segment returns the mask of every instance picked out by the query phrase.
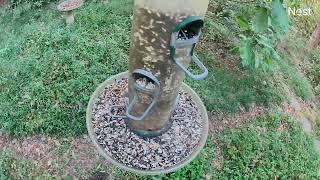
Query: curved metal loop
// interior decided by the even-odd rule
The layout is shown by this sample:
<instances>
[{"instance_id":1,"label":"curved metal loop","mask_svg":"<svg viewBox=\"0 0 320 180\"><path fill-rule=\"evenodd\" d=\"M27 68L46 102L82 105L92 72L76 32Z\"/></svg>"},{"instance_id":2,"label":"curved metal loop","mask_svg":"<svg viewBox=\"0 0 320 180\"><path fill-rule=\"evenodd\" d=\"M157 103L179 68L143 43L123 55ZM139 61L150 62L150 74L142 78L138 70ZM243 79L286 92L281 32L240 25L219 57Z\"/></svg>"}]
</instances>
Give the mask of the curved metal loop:
<instances>
[{"instance_id":1,"label":"curved metal loop","mask_svg":"<svg viewBox=\"0 0 320 180\"><path fill-rule=\"evenodd\" d=\"M208 73L208 70L204 65L194 53L194 51L199 40L199 39L204 22L202 18L198 16L190 16L177 25L173 31L171 35L170 49L170 53L171 57L176 64L177 64L179 68L183 70L187 75L188 76L194 80L202 80L207 77ZM179 49L184 48L192 45L191 52L190 51L191 60L196 63L196 64L202 72L201 74L194 74L186 67L176 59L176 50ZM195 33L193 37L188 37L184 32L184 28L188 28ZM179 38L179 34L181 31L182 35L183 33L184 39Z\"/></svg>"},{"instance_id":2,"label":"curved metal loop","mask_svg":"<svg viewBox=\"0 0 320 180\"><path fill-rule=\"evenodd\" d=\"M141 121L145 119L146 117L151 111L155 104L157 100L154 98L152 102L141 116L137 116L131 115L132 109L133 111L133 107L138 101L138 97L136 93L132 101L129 105L126 111L126 115L129 119L137 121Z\"/></svg>"},{"instance_id":3,"label":"curved metal loop","mask_svg":"<svg viewBox=\"0 0 320 180\"><path fill-rule=\"evenodd\" d=\"M191 60L196 63L196 64L202 72L201 74L194 74L190 71L182 64L179 62L174 58L175 63L191 78L194 80L202 80L208 76L208 70L205 66L199 59L196 55L192 55Z\"/></svg>"},{"instance_id":4,"label":"curved metal loop","mask_svg":"<svg viewBox=\"0 0 320 180\"><path fill-rule=\"evenodd\" d=\"M142 75L152 80L157 86L153 91L149 90L145 88L140 87L135 81L134 84L134 90L135 90L133 99L129 105L126 110L126 115L130 120L141 121L145 119L148 114L149 114L156 103L160 94L160 83L155 76L151 75L153 74L149 72L141 69L138 69L133 72L133 76L135 74ZM152 96L153 99L151 103L146 109L144 113L140 116L135 116L131 114L134 108L134 106L138 101L138 95L136 91L139 91L149 95Z\"/></svg>"}]
</instances>

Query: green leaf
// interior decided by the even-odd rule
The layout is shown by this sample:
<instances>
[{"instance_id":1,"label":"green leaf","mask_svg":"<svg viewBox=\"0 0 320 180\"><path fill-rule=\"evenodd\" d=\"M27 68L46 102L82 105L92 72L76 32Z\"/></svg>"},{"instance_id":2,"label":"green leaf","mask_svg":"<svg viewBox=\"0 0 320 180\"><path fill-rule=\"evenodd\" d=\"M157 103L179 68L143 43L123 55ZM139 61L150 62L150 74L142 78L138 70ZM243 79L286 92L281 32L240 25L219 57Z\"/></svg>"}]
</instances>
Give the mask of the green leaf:
<instances>
[{"instance_id":1,"label":"green leaf","mask_svg":"<svg viewBox=\"0 0 320 180\"><path fill-rule=\"evenodd\" d=\"M240 56L242 60L242 62L241 62L244 67L252 65L254 60L254 56L252 40L253 39L249 38L244 37L240 43L239 52L240 52Z\"/></svg>"},{"instance_id":2,"label":"green leaf","mask_svg":"<svg viewBox=\"0 0 320 180\"><path fill-rule=\"evenodd\" d=\"M237 16L236 18L236 22L237 22L239 26L242 31L246 31L250 29L249 22L242 16Z\"/></svg>"},{"instance_id":3,"label":"green leaf","mask_svg":"<svg viewBox=\"0 0 320 180\"><path fill-rule=\"evenodd\" d=\"M272 41L271 41L266 37L261 35L259 36L257 37L259 38L256 38L257 43L267 49L273 57L274 58L277 60L280 60L280 57L276 50L271 46L273 46L272 43L273 45Z\"/></svg>"},{"instance_id":4,"label":"green leaf","mask_svg":"<svg viewBox=\"0 0 320 180\"><path fill-rule=\"evenodd\" d=\"M288 32L290 28L289 19L287 12L283 5L280 1L281 0L274 0L272 1L271 18L271 23L275 31L280 34L283 34Z\"/></svg>"},{"instance_id":5,"label":"green leaf","mask_svg":"<svg viewBox=\"0 0 320 180\"><path fill-rule=\"evenodd\" d=\"M254 58L255 56L254 66L255 68L259 68L259 67L262 62L264 58L264 55L260 52L256 50L254 53L255 53L255 54Z\"/></svg>"},{"instance_id":6,"label":"green leaf","mask_svg":"<svg viewBox=\"0 0 320 180\"><path fill-rule=\"evenodd\" d=\"M236 55L234 54L239 54L239 47L235 47L229 50L230 53Z\"/></svg>"},{"instance_id":7,"label":"green leaf","mask_svg":"<svg viewBox=\"0 0 320 180\"><path fill-rule=\"evenodd\" d=\"M253 31L257 33L259 33L265 31L268 27L268 11L267 9L263 7L259 7L255 16L253 20Z\"/></svg>"},{"instance_id":8,"label":"green leaf","mask_svg":"<svg viewBox=\"0 0 320 180\"><path fill-rule=\"evenodd\" d=\"M272 65L273 63L272 57L271 56L267 56L265 59L265 61L268 65Z\"/></svg>"}]
</instances>

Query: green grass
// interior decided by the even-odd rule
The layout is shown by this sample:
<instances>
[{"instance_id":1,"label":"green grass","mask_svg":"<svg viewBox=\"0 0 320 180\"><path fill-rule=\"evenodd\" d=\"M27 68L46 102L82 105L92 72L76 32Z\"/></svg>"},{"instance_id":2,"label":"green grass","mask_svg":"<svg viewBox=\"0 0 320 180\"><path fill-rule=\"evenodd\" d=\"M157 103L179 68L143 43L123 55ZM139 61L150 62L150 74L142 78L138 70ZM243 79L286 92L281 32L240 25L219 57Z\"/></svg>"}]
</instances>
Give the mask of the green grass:
<instances>
[{"instance_id":1,"label":"green grass","mask_svg":"<svg viewBox=\"0 0 320 180\"><path fill-rule=\"evenodd\" d=\"M320 49L318 48L314 50L306 57L306 60L310 63L309 67L310 66L308 73L308 76L310 80L311 81L317 95L320 97Z\"/></svg>"},{"instance_id":2,"label":"green grass","mask_svg":"<svg viewBox=\"0 0 320 180\"><path fill-rule=\"evenodd\" d=\"M20 136L41 133L60 136L72 136L79 135L85 132L85 111L90 96L98 85L109 77L127 69L131 23L132 5L132 0L117 1L112 0L107 4L103 4L99 1L87 1L84 7L76 11L76 24L66 27L60 15L55 9L54 3L36 10L29 4L23 4L14 9L1 14L0 27L0 128L4 128L12 135ZM209 68L210 75L205 81L199 82L187 81L202 97L209 111L220 111L228 113L237 111L241 106L248 107L252 104L268 105L281 102L284 97L273 86L262 84L261 79L266 79L262 73L246 71L242 77L225 67L219 67L215 65L224 60L213 53L211 45L215 42L215 35L210 24L211 17L207 17L207 34L203 38L203 42L208 42L205 48L199 48L199 54Z\"/></svg>"},{"instance_id":3,"label":"green grass","mask_svg":"<svg viewBox=\"0 0 320 180\"><path fill-rule=\"evenodd\" d=\"M235 129L228 129L219 134L211 135L208 139L207 144L198 157L187 166L176 172L158 176L142 176L122 171L118 169L114 171L114 177L121 179L153 180L157 179L168 180L190 179L195 180L207 178L218 179L304 179L306 180L319 178L320 156L316 151L311 137L302 132L301 125L297 121L289 117L278 114L269 114L271 115L262 116L251 122L246 123ZM0 179L9 179L12 177L27 177L35 179L49 178L55 178L48 173L38 165L28 161L16 159L10 152L2 151L0 154ZM222 158L220 162L220 167L215 167L213 162L217 157L214 156L215 146L213 143L214 138L218 140L220 148L222 152ZM105 170L98 165L92 174L93 175L100 170Z\"/></svg>"},{"instance_id":4,"label":"green grass","mask_svg":"<svg viewBox=\"0 0 320 180\"><path fill-rule=\"evenodd\" d=\"M320 103L320 49L318 48L310 52L306 58L306 62L310 63L309 64L307 75L314 89L316 97L317 97L318 103ZM319 112L315 112L315 115L311 118L313 121L315 130L315 134L319 137L320 137L320 110L318 107L317 111Z\"/></svg>"},{"instance_id":5,"label":"green grass","mask_svg":"<svg viewBox=\"0 0 320 180\"><path fill-rule=\"evenodd\" d=\"M77 23L69 27L65 26L60 16L55 10L48 8L43 10L39 9L29 11L41 11L41 16L26 12L21 14L17 21L11 21L10 16L20 9L14 10L1 18L0 27L1 40L0 45L0 107L0 125L14 135L22 135L38 133L45 133L54 135L78 135L85 132L85 111L90 96L98 85L110 76L126 70L127 66L130 27L131 1L113 1L107 5L93 2L87 4L84 8L77 12Z\"/></svg>"},{"instance_id":6,"label":"green grass","mask_svg":"<svg viewBox=\"0 0 320 180\"><path fill-rule=\"evenodd\" d=\"M174 179L204 179L205 177L215 179L304 179L306 180L319 178L320 157L313 144L312 138L303 132L300 125L293 119L289 117L276 114L259 117L251 123L245 124L236 129L228 129L223 132L208 139L207 145L198 158L197 158L190 164L184 168L176 172L161 176L140 176L122 171L118 171L117 177L124 179L137 179L142 180L161 179L165 180ZM217 138L221 147L222 155L221 167L217 167L213 166L214 152L213 138ZM285 127L280 131L281 127Z\"/></svg>"},{"instance_id":7,"label":"green grass","mask_svg":"<svg viewBox=\"0 0 320 180\"><path fill-rule=\"evenodd\" d=\"M286 84L289 88L294 94L295 96L300 97L306 101L314 99L314 94L312 86L308 78L306 77L301 73L299 71L294 65L290 64L290 59L289 61L285 55L282 61L277 62L277 68L278 68L274 73L274 77Z\"/></svg>"},{"instance_id":8,"label":"green grass","mask_svg":"<svg viewBox=\"0 0 320 180\"><path fill-rule=\"evenodd\" d=\"M38 165L30 161L18 159L15 158L13 154L7 151L0 151L0 180L19 179L47 179L45 180L56 179L44 170Z\"/></svg>"},{"instance_id":9,"label":"green grass","mask_svg":"<svg viewBox=\"0 0 320 180\"><path fill-rule=\"evenodd\" d=\"M209 69L209 77L204 81L197 82L187 81L199 94L204 101L206 106L209 111L221 111L227 113L234 113L241 107L249 108L252 104L263 106L268 106L276 104L279 104L284 101L286 94L278 85L273 82L273 72L262 72L260 69L256 70L245 69L241 68L239 56L232 55L230 50L237 45L238 41L239 28L236 22L232 18L233 13L240 15L250 16L251 10L248 6L255 5L248 3L244 4L240 3L233 3L217 0L219 1L210 1L209 11L205 20L205 26L200 44L198 53ZM238 68L240 70L234 70Z\"/></svg>"},{"instance_id":10,"label":"green grass","mask_svg":"<svg viewBox=\"0 0 320 180\"><path fill-rule=\"evenodd\" d=\"M277 87L276 87L269 83L264 84L263 80L264 78L259 73L255 72L249 72L241 76L233 73L225 69L211 67L209 70L210 74L206 81L200 82L188 82L199 94L205 103L206 106L209 111L222 111L228 113L233 113L237 111L239 107L243 107L247 108L254 104L264 106L269 106L276 103L277 104L283 101L284 95L281 91L277 91ZM269 81L266 77L264 81Z\"/></svg>"},{"instance_id":11,"label":"green grass","mask_svg":"<svg viewBox=\"0 0 320 180\"><path fill-rule=\"evenodd\" d=\"M320 113L317 104L320 103L320 59L320 49L318 48L307 52L305 48L309 39L305 38L298 34L290 34L288 39L287 39L282 43L286 46L281 48L281 52L284 58L282 61L278 62L278 68L275 72L276 81L281 81L292 91L294 96L300 97L308 102L315 103L315 109L310 109L305 112L303 112L305 117L312 121L314 126L313 125L314 134L319 137L320 135Z\"/></svg>"},{"instance_id":12,"label":"green grass","mask_svg":"<svg viewBox=\"0 0 320 180\"><path fill-rule=\"evenodd\" d=\"M290 33L288 36L288 38L283 41L280 46L279 51L282 57L282 60L276 62L276 69L274 72L274 77L281 81L288 86L290 91L294 93L292 94L299 97L307 101L314 99L314 93L312 83L308 77L304 73L302 69L309 68L310 63L304 59L310 55L305 51L306 43L305 44L306 39L299 36L299 35Z\"/></svg>"},{"instance_id":13,"label":"green grass","mask_svg":"<svg viewBox=\"0 0 320 180\"><path fill-rule=\"evenodd\" d=\"M238 129L232 130L228 130L221 134L219 138L222 144L223 158L224 158L223 167L220 171L217 171L216 177L220 179L229 179L227 178L241 179L316 179L320 176L319 172L320 158L314 147L312 138L303 133L300 125L297 124L296 120L291 119L291 118L278 115L273 115L267 117L259 118L253 123L245 125ZM278 129L282 127L281 126L286 128L282 131Z\"/></svg>"},{"instance_id":14,"label":"green grass","mask_svg":"<svg viewBox=\"0 0 320 180\"><path fill-rule=\"evenodd\" d=\"M30 4L24 3L11 10L0 9L0 129L3 128L12 135L21 136L43 133L51 135L68 137L82 134L86 132L85 123L85 112L90 96L99 84L109 77L123 71L127 70L130 36L132 8L133 0L109 0L109 4L104 4L99 1L86 1L85 6L76 11L76 23L71 26L65 26L60 14L55 10L55 4L50 4L41 8L35 8ZM220 134L211 135L205 148L199 156L191 164L176 172L161 176L140 176L118 170L116 175L121 178L138 179L202 179L206 176L215 179L315 179L319 178L319 156L316 152L310 137L304 134L300 126L291 118L278 115L263 116L252 123L245 124L236 129L228 129ZM194 88L204 101L208 111L221 111L225 113L234 113L241 107L249 107L253 104L257 105L268 106L282 103L286 98L286 94L282 87L283 83L296 95L308 100L313 98L312 89L319 89L319 71L318 50L311 54L308 59L313 65L308 73L308 79L298 72L289 54L283 53L283 60L275 63L275 69L270 72L262 72L258 70L249 70L241 69L237 72L225 64L240 65L238 57L234 56L230 57L229 49L236 43L236 33L232 21L227 20L228 14L234 11L241 13L240 9L251 11L245 5L238 9L238 4L224 4L222 9L218 5L226 1L211 1L210 10L206 19L206 26L198 50L199 56L209 68L209 77L204 81L195 82L188 79L185 81ZM2 151L0 155L0 180L15 177L29 177L35 179L48 179L53 178L39 167L31 162L17 160L12 154ZM213 167L215 145L212 141L217 138L219 140L222 152L222 168ZM54 152L61 155L69 148L70 144L66 143ZM278 131L281 124L287 127L282 131ZM97 164L96 171L104 168ZM222 55L216 52L223 51Z\"/></svg>"},{"instance_id":15,"label":"green grass","mask_svg":"<svg viewBox=\"0 0 320 180\"><path fill-rule=\"evenodd\" d=\"M8 154L9 153L3 152L1 152L0 155L0 178L1 180L8 179L8 178L10 174L10 164L12 163L12 159L11 158Z\"/></svg>"}]
</instances>

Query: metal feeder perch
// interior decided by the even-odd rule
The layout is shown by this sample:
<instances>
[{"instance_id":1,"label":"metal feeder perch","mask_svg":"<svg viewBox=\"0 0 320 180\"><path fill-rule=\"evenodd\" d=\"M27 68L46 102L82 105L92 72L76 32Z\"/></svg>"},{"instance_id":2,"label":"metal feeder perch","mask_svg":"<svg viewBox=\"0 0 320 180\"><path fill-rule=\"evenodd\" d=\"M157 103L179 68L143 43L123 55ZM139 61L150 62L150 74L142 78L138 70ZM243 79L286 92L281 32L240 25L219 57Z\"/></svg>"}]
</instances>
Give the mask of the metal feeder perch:
<instances>
[{"instance_id":1,"label":"metal feeder perch","mask_svg":"<svg viewBox=\"0 0 320 180\"><path fill-rule=\"evenodd\" d=\"M90 99L87 112L87 125L90 136L99 153L112 163L128 171L144 174L154 175L172 172L186 165L194 159L204 146L208 132L208 116L204 105L195 92L188 86L183 83L185 75L194 80L203 80L208 74L208 70L197 57L194 52L200 36L203 25L203 18L206 12L209 1L205 0L196 1L192 0L135 0L130 52L129 71L122 73L110 78L99 86ZM193 61L202 73L198 74L192 73L188 67Z\"/></svg>"}]
</instances>

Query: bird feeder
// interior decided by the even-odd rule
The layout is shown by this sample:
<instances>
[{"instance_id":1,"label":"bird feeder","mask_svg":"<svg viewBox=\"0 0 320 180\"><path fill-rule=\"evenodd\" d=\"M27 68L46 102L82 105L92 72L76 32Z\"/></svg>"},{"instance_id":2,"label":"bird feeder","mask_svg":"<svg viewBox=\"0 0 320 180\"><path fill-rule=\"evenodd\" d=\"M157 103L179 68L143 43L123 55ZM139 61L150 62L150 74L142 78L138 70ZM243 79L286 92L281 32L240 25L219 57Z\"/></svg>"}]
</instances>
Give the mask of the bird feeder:
<instances>
[{"instance_id":1,"label":"bird feeder","mask_svg":"<svg viewBox=\"0 0 320 180\"><path fill-rule=\"evenodd\" d=\"M185 77L195 80L203 80L208 74L208 70L195 54L196 46L200 39L201 29L204 25L203 18L206 12L209 1L205 0L196 1L192 0L135 0L129 61L129 71L110 78L101 85L92 96L88 106L87 115L87 125L90 136L99 152L111 162L126 170L144 174L158 174L172 172L184 166L194 159L203 147L207 138L208 128L208 116L202 101L192 89L183 83ZM188 67L195 63L196 73Z\"/></svg>"},{"instance_id":2,"label":"bird feeder","mask_svg":"<svg viewBox=\"0 0 320 180\"><path fill-rule=\"evenodd\" d=\"M65 1L64 1L57 6L58 11L62 12L63 14L64 20L65 18L66 24L68 24L69 25L74 23L74 13L73 11L78 8L82 6L83 5L83 1L81 0L67 0Z\"/></svg>"}]
</instances>

